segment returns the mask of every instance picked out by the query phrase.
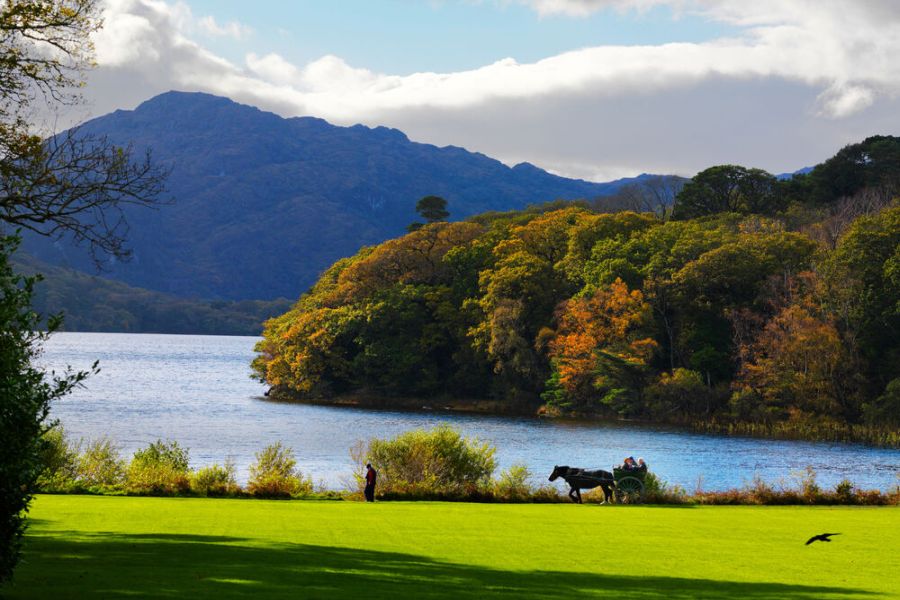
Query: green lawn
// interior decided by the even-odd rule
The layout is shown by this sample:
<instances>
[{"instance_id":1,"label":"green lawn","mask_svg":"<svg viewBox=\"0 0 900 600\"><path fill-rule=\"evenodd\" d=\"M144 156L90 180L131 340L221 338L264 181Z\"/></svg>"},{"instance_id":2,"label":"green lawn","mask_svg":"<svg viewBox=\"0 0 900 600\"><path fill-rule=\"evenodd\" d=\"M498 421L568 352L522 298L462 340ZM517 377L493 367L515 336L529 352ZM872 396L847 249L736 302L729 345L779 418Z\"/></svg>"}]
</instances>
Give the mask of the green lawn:
<instances>
[{"instance_id":1,"label":"green lawn","mask_svg":"<svg viewBox=\"0 0 900 600\"><path fill-rule=\"evenodd\" d=\"M529 599L627 598L806 599L900 597L900 508L693 507L687 508L580 505L505 505L415 502L383 502L370 505L352 502L183 499L70 496L39 496L34 503L24 562L18 569L14 585L1 591L11 598L211 597L216 598L506 598ZM826 531L843 532L830 543L803 544L809 536Z\"/></svg>"}]
</instances>

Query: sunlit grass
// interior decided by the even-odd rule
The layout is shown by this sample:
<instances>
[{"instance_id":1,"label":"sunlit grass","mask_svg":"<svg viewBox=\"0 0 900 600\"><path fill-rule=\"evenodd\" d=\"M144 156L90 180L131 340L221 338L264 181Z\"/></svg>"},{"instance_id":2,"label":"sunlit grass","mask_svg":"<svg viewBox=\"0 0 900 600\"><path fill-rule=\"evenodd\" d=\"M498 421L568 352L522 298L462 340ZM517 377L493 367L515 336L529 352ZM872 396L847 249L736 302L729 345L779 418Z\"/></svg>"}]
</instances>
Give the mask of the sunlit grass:
<instances>
[{"instance_id":1,"label":"sunlit grass","mask_svg":"<svg viewBox=\"0 0 900 600\"><path fill-rule=\"evenodd\" d=\"M415 502L302 502L123 497L41 496L35 501L24 561L8 594L11 598L145 597L438 598L497 597L520 598L629 597L640 598L861 598L900 597L900 509L851 507L711 507L672 508L636 506L517 505ZM832 543L803 544L809 536L827 531L842 532Z\"/></svg>"}]
</instances>

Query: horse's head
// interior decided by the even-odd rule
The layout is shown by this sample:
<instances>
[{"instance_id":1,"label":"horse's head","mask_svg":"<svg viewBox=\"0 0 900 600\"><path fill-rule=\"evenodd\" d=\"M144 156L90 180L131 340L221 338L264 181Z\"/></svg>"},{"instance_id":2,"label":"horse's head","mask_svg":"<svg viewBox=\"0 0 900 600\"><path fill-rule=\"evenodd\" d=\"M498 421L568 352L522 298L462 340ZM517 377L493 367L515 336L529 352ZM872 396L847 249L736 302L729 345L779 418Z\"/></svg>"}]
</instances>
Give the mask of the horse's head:
<instances>
[{"instance_id":1,"label":"horse's head","mask_svg":"<svg viewBox=\"0 0 900 600\"><path fill-rule=\"evenodd\" d=\"M551 474L549 478L551 482L555 480L559 477L565 474L568 470L568 466L554 466L553 472Z\"/></svg>"}]
</instances>

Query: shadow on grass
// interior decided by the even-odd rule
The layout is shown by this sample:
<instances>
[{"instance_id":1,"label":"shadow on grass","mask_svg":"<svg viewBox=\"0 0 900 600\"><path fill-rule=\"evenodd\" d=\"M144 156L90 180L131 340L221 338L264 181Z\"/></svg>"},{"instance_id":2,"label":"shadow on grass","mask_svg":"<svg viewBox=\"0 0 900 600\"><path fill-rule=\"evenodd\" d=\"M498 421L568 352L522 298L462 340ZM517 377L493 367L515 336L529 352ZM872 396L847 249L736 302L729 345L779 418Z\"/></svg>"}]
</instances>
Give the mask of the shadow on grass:
<instances>
[{"instance_id":1,"label":"shadow on grass","mask_svg":"<svg viewBox=\"0 0 900 600\"><path fill-rule=\"evenodd\" d=\"M512 598L528 600L618 596L627 598L680 600L697 598L775 600L869 597L871 592L845 588L648 576L632 576L546 571L519 572L443 562L408 554L298 544L260 547L238 538L191 535L129 535L56 532L52 535L28 536L25 561L17 571L14 585L4 590L9 598L146 598L213 597L219 600L254 597L265 598Z\"/></svg>"}]
</instances>

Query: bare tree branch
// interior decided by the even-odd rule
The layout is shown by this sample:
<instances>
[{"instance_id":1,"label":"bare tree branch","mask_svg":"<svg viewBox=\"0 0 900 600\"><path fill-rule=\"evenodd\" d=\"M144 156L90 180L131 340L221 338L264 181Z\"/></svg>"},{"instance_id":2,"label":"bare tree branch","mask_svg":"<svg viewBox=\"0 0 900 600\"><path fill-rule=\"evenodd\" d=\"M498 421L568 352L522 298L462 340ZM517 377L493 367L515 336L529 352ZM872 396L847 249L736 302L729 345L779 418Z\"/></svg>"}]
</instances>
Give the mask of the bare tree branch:
<instances>
[{"instance_id":1,"label":"bare tree branch","mask_svg":"<svg viewBox=\"0 0 900 600\"><path fill-rule=\"evenodd\" d=\"M123 259L130 254L123 244L128 230L124 210L128 206L155 206L161 202L156 199L163 193L167 172L152 163L149 151L136 160L133 147L117 148L105 138L83 134L77 129L70 130L43 142L34 136L15 136L13 132L3 132L0 127L0 134L6 133L0 149L0 221L44 235L58 237L69 233L75 242L87 244L96 261L98 253L107 253Z\"/></svg>"}]
</instances>

